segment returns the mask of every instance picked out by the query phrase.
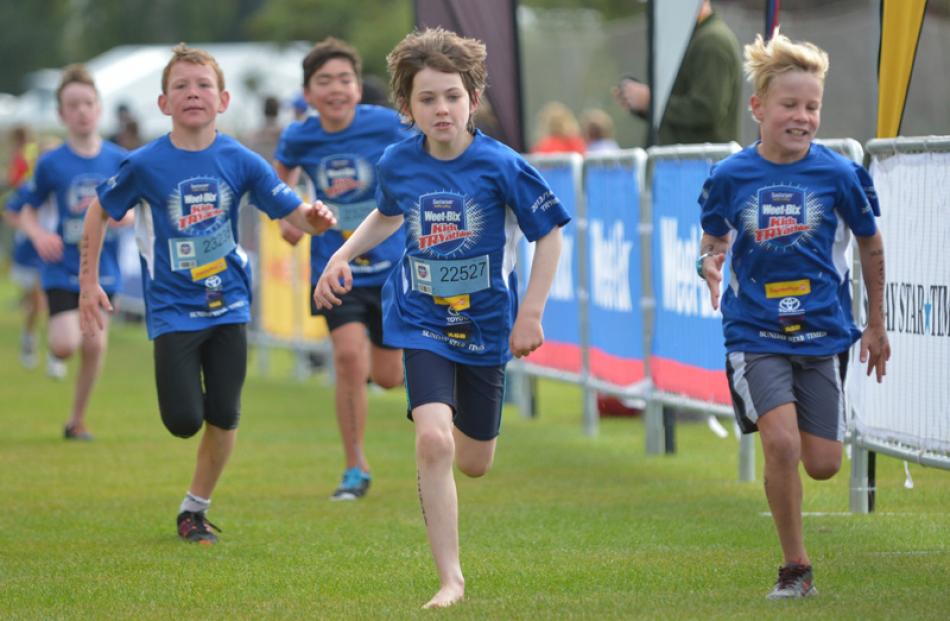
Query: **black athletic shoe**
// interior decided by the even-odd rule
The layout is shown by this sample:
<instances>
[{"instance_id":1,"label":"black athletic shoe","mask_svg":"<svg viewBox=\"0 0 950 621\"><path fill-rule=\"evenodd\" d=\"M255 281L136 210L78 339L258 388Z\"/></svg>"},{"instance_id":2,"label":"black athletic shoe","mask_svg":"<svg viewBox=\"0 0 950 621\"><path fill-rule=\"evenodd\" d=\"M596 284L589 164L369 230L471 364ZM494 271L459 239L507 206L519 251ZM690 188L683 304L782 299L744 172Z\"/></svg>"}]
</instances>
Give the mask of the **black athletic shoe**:
<instances>
[{"instance_id":1,"label":"black athletic shoe","mask_svg":"<svg viewBox=\"0 0 950 621\"><path fill-rule=\"evenodd\" d=\"M798 564L792 563L780 567L777 581L771 592L766 597L771 600L801 598L813 596L818 594L814 584L812 567Z\"/></svg>"},{"instance_id":2,"label":"black athletic shoe","mask_svg":"<svg viewBox=\"0 0 950 621\"><path fill-rule=\"evenodd\" d=\"M178 535L185 541L207 545L214 545L217 541L217 537L209 528L209 527L221 533L221 529L206 519L204 512L195 512L183 511L177 517Z\"/></svg>"}]
</instances>

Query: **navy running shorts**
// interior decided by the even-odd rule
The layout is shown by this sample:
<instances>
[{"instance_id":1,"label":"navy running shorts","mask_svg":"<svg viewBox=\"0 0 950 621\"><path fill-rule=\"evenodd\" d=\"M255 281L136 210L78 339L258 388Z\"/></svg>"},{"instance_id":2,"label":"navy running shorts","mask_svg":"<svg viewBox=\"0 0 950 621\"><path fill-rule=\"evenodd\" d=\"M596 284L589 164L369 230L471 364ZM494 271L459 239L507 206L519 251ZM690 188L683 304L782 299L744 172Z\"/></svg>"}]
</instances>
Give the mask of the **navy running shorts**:
<instances>
[{"instance_id":1,"label":"navy running shorts","mask_svg":"<svg viewBox=\"0 0 950 621\"><path fill-rule=\"evenodd\" d=\"M497 437L500 431L505 382L505 365L489 366L476 366L454 362L427 350L405 349L404 356L408 403L408 418L412 421L412 409L428 403L443 403L449 405L453 412L453 423L465 435L477 440L488 441Z\"/></svg>"}]
</instances>

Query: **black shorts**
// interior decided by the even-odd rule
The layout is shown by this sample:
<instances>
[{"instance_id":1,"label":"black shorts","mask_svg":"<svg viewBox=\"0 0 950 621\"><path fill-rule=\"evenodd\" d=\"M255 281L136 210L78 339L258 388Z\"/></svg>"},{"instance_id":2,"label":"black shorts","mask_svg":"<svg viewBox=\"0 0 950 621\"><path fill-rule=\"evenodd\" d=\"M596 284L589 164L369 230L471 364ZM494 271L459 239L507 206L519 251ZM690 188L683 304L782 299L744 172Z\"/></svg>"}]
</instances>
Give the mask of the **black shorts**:
<instances>
[{"instance_id":1,"label":"black shorts","mask_svg":"<svg viewBox=\"0 0 950 621\"><path fill-rule=\"evenodd\" d=\"M164 333L154 340L155 371L160 413L166 428L177 437L190 437L199 431L205 421L219 428L228 430L237 428L240 416L240 397L246 373L247 359L246 324L224 324L198 331Z\"/></svg>"},{"instance_id":2,"label":"black shorts","mask_svg":"<svg viewBox=\"0 0 950 621\"><path fill-rule=\"evenodd\" d=\"M79 292L72 291L58 288L52 288L45 290L48 308L48 312L50 317L60 313L79 309ZM111 303L113 302L114 294L107 294Z\"/></svg>"},{"instance_id":3,"label":"black shorts","mask_svg":"<svg viewBox=\"0 0 950 621\"><path fill-rule=\"evenodd\" d=\"M340 297L342 304L329 309L318 309L313 299L314 286L312 285L310 291L311 316L322 316L326 319L329 331L351 322L358 322L366 326L370 340L376 346L393 349L383 344L381 297L381 287L376 286L354 287L347 293Z\"/></svg>"},{"instance_id":4,"label":"black shorts","mask_svg":"<svg viewBox=\"0 0 950 621\"><path fill-rule=\"evenodd\" d=\"M489 441L498 436L500 431L505 382L505 365L491 366L476 366L457 363L426 350L405 349L404 356L408 404L408 418L412 421L412 409L428 403L445 403L453 409L453 422L458 429L467 436L477 440Z\"/></svg>"}]
</instances>

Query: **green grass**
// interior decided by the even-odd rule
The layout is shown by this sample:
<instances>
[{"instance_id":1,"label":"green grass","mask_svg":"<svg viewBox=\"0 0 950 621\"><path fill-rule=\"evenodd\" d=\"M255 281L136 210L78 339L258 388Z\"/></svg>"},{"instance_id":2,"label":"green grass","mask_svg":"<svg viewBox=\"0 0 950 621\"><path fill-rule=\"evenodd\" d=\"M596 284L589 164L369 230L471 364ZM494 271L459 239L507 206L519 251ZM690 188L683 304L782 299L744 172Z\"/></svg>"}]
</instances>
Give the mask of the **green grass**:
<instances>
[{"instance_id":1,"label":"green grass","mask_svg":"<svg viewBox=\"0 0 950 621\"><path fill-rule=\"evenodd\" d=\"M418 609L438 588L416 497L412 426L405 420L403 392L372 393L367 445L375 476L370 496L358 503L327 502L343 468L330 391L321 377L302 384L290 378L290 363L278 360L268 378L256 375L254 362L244 393L244 413L237 449L215 495L211 516L225 531L213 549L184 544L175 537L174 517L191 475L197 440L175 440L160 424L154 391L150 348L142 326L115 325L104 375L92 401L89 420L97 441L87 444L66 443L59 438L70 400L75 361L65 384L19 368L16 358L18 322L9 285L1 285L0 298L0 610L2 619L364 619L395 618L499 619L762 619L804 613L815 619L950 619L950 473L910 466L917 487L906 491L901 462L879 458L878 513L864 516L839 515L848 510L848 461L834 481L806 484L805 511L833 513L805 518L805 532L821 595L805 602L773 603L763 600L781 558L760 484L737 483L737 441L717 439L701 424L680 424L676 456L645 456L643 422L629 419L604 419L597 439L581 434L579 391L567 385L541 382L540 419L528 420L507 411L493 472L481 480L459 479L462 557L467 583L467 600L441 613Z\"/></svg>"}]
</instances>

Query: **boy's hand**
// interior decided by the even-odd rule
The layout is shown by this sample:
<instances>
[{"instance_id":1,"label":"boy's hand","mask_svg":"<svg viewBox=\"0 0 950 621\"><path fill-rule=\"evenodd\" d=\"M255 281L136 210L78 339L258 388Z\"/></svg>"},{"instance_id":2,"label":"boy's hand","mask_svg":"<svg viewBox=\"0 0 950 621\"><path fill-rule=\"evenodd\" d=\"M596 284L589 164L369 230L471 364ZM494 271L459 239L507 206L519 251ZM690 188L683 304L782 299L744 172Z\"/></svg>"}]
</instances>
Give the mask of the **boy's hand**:
<instances>
[{"instance_id":1,"label":"boy's hand","mask_svg":"<svg viewBox=\"0 0 950 621\"><path fill-rule=\"evenodd\" d=\"M82 286L80 290L79 303L79 316L81 333L94 336L105 329L105 324L100 308L112 312L113 308L108 297L97 282L94 286Z\"/></svg>"},{"instance_id":2,"label":"boy's hand","mask_svg":"<svg viewBox=\"0 0 950 621\"><path fill-rule=\"evenodd\" d=\"M542 326L539 318L533 317L527 317L519 312L509 338L509 346L514 356L520 358L529 355L543 344L544 339Z\"/></svg>"},{"instance_id":3,"label":"boy's hand","mask_svg":"<svg viewBox=\"0 0 950 621\"><path fill-rule=\"evenodd\" d=\"M303 237L304 233L289 223L282 219L278 220L278 224L281 236L284 240L293 246L296 246Z\"/></svg>"},{"instance_id":4,"label":"boy's hand","mask_svg":"<svg viewBox=\"0 0 950 621\"><path fill-rule=\"evenodd\" d=\"M860 359L861 363L867 362L867 375L871 376L872 370L876 370L876 380L880 384L886 374L886 363L889 359L891 354L889 342L886 331L883 325L877 325L869 324L862 334Z\"/></svg>"},{"instance_id":5,"label":"boy's hand","mask_svg":"<svg viewBox=\"0 0 950 621\"><path fill-rule=\"evenodd\" d=\"M713 310L718 310L720 301L720 288L723 278L722 273L722 269L725 259L725 253L719 253L704 259L702 273L710 292L710 298Z\"/></svg>"},{"instance_id":6,"label":"boy's hand","mask_svg":"<svg viewBox=\"0 0 950 621\"><path fill-rule=\"evenodd\" d=\"M352 275L349 263L335 254L331 258L324 270L315 288L313 297L315 305L320 309L330 309L334 306L339 306L343 302L338 298L351 290L352 286Z\"/></svg>"},{"instance_id":7,"label":"boy's hand","mask_svg":"<svg viewBox=\"0 0 950 621\"><path fill-rule=\"evenodd\" d=\"M63 251L63 240L59 235L46 231L39 231L30 239L40 257L45 263L55 263L61 260Z\"/></svg>"},{"instance_id":8,"label":"boy's hand","mask_svg":"<svg viewBox=\"0 0 950 621\"><path fill-rule=\"evenodd\" d=\"M315 230L317 234L321 234L336 224L336 219L331 211L323 202L318 200L311 205L311 209L307 210L305 215L308 222Z\"/></svg>"}]
</instances>

